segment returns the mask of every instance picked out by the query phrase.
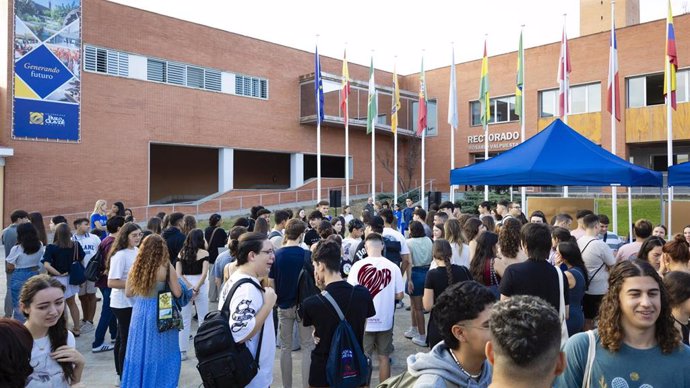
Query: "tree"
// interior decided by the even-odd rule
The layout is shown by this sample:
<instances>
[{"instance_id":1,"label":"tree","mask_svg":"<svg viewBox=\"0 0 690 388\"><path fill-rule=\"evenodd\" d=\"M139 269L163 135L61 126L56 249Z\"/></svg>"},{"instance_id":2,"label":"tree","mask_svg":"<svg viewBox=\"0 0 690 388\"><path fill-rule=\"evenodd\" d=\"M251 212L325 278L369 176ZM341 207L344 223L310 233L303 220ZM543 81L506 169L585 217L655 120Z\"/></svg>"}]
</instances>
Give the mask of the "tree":
<instances>
[{"instance_id":1,"label":"tree","mask_svg":"<svg viewBox=\"0 0 690 388\"><path fill-rule=\"evenodd\" d=\"M399 138L398 150L400 154L398 156L398 182L400 189L400 193L405 193L415 188L413 185L415 176L420 168L421 148L421 139L416 137L403 139L403 141ZM386 147L382 150L377 148L376 158L384 169L392 175L394 172L394 157L392 148Z\"/></svg>"}]
</instances>

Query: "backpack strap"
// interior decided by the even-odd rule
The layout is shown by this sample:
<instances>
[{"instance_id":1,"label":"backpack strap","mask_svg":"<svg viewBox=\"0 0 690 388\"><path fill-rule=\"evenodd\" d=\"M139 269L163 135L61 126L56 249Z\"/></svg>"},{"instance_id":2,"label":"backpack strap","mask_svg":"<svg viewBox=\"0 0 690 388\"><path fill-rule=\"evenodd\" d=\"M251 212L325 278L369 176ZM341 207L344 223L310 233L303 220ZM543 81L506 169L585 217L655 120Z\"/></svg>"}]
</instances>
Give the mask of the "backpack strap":
<instances>
[{"instance_id":1,"label":"backpack strap","mask_svg":"<svg viewBox=\"0 0 690 388\"><path fill-rule=\"evenodd\" d=\"M251 283L253 285L262 292L264 292L263 288L251 279L247 278L243 278L234 283L227 295L223 305L221 309L221 314L229 315L229 305L233 295L240 286L247 283ZM254 358L257 362L257 367L260 368L259 364L259 360L261 351L263 336L265 325L265 321L259 334L259 339L256 356Z\"/></svg>"},{"instance_id":2,"label":"backpack strap","mask_svg":"<svg viewBox=\"0 0 690 388\"><path fill-rule=\"evenodd\" d=\"M341 321L345 320L345 317L342 311L337 303L334 299L328 292L324 290L321 294L331 305L335 310L338 316Z\"/></svg>"},{"instance_id":3,"label":"backpack strap","mask_svg":"<svg viewBox=\"0 0 690 388\"><path fill-rule=\"evenodd\" d=\"M585 333L587 333L589 341L588 350L587 361L586 365L582 384L582 388L590 388L593 362L595 357L596 347L596 339L593 330L589 330Z\"/></svg>"}]
</instances>

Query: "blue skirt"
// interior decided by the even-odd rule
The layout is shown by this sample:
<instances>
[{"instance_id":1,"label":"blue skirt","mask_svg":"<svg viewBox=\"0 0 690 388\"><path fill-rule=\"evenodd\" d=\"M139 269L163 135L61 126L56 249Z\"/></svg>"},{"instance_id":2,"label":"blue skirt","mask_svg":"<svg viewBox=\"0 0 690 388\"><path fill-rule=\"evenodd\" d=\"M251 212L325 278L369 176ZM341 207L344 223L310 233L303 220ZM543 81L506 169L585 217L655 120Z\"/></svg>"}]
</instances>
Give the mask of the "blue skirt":
<instances>
[{"instance_id":1,"label":"blue skirt","mask_svg":"<svg viewBox=\"0 0 690 388\"><path fill-rule=\"evenodd\" d=\"M157 308L158 297L136 297L133 307L123 374L121 384L122 388L154 387L159 388L175 388L178 384L181 365L178 337L178 330L174 329L159 333L157 325L158 306Z\"/></svg>"}]
</instances>

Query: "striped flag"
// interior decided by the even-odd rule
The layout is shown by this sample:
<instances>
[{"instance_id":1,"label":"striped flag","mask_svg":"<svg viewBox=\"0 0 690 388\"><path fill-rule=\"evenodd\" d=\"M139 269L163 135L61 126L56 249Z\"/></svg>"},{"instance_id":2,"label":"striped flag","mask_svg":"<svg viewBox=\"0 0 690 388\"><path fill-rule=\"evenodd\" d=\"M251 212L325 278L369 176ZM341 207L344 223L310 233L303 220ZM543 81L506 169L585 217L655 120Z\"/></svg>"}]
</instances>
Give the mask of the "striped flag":
<instances>
[{"instance_id":1,"label":"striped flag","mask_svg":"<svg viewBox=\"0 0 690 388\"><path fill-rule=\"evenodd\" d=\"M482 61L481 69L480 86L479 97L481 109L481 115L480 117L482 125L487 125L490 118L490 107L489 84L488 67L487 44L485 39L484 51L484 55Z\"/></svg>"},{"instance_id":2,"label":"striped flag","mask_svg":"<svg viewBox=\"0 0 690 388\"><path fill-rule=\"evenodd\" d=\"M519 47L517 61L516 90L515 95L515 114L520 116L521 120L523 119L522 115L523 97L524 72L523 65L524 61L523 40L523 35L521 30L519 42Z\"/></svg>"},{"instance_id":3,"label":"striped flag","mask_svg":"<svg viewBox=\"0 0 690 388\"><path fill-rule=\"evenodd\" d=\"M424 67L422 58L421 66L420 79L419 99L418 106L418 119L417 136L422 136L424 133L424 131L427 127L427 100L425 78Z\"/></svg>"},{"instance_id":4,"label":"striped flag","mask_svg":"<svg viewBox=\"0 0 690 388\"><path fill-rule=\"evenodd\" d=\"M371 60L369 76L368 93L368 102L367 125L367 134L370 134L375 126L375 122L377 119L378 112L377 111L377 101L375 83L373 61L373 56Z\"/></svg>"},{"instance_id":5,"label":"striped flag","mask_svg":"<svg viewBox=\"0 0 690 388\"><path fill-rule=\"evenodd\" d=\"M609 67L608 82L607 109L610 114L615 106L615 117L617 121L621 121L621 119L619 77L619 73L617 49L617 40L615 30L615 23L613 23L611 32L610 49ZM615 102L613 99L614 89L615 91Z\"/></svg>"},{"instance_id":6,"label":"striped flag","mask_svg":"<svg viewBox=\"0 0 690 388\"><path fill-rule=\"evenodd\" d=\"M569 112L569 75L571 72L571 65L566 32L564 23L562 38L559 62L558 73L559 92L558 99L558 116L566 116Z\"/></svg>"},{"instance_id":7,"label":"striped flag","mask_svg":"<svg viewBox=\"0 0 690 388\"><path fill-rule=\"evenodd\" d=\"M393 96L391 108L391 127L392 133L396 133L398 125L398 113L401 107L400 98L400 91L397 73L396 67L394 65L393 82L393 87L394 91Z\"/></svg>"},{"instance_id":8,"label":"striped flag","mask_svg":"<svg viewBox=\"0 0 690 388\"><path fill-rule=\"evenodd\" d=\"M315 94L317 110L317 122L319 123L323 122L324 118L324 102L323 85L321 75L321 69L320 60L318 52L318 46L316 46L315 55Z\"/></svg>"},{"instance_id":9,"label":"striped flag","mask_svg":"<svg viewBox=\"0 0 690 388\"><path fill-rule=\"evenodd\" d=\"M348 122L349 118L348 113L348 100L350 92L350 83L349 78L348 65L346 57L346 50L344 52L342 71L341 99L340 103L341 107L341 111L344 118L344 122Z\"/></svg>"},{"instance_id":10,"label":"striped flag","mask_svg":"<svg viewBox=\"0 0 690 388\"><path fill-rule=\"evenodd\" d=\"M671 5L670 0L668 1L668 10L666 34L666 61L668 62L668 66L664 66L665 70L664 75L664 95L667 99L667 103L670 103L672 107L675 111L677 106L676 99L676 73L679 64L677 54L675 40L675 33ZM670 77L670 102L668 97L668 92L669 77Z\"/></svg>"},{"instance_id":11,"label":"striped flag","mask_svg":"<svg viewBox=\"0 0 690 388\"><path fill-rule=\"evenodd\" d=\"M449 94L448 117L448 122L452 129L457 129L458 125L457 93L456 82L456 71L454 57L454 47L452 51L452 56L450 72Z\"/></svg>"}]
</instances>

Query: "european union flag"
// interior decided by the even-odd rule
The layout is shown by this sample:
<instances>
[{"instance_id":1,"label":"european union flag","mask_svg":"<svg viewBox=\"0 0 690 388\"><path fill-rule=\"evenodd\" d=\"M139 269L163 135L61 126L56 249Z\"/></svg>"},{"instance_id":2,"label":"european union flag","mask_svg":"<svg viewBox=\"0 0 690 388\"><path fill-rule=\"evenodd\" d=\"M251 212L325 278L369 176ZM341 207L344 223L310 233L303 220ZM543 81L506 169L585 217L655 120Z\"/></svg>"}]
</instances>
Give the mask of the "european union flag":
<instances>
[{"instance_id":1,"label":"european union flag","mask_svg":"<svg viewBox=\"0 0 690 388\"><path fill-rule=\"evenodd\" d=\"M318 52L318 45L315 52L315 92L317 115L317 122L320 123L324 120L324 104L323 85L321 75L321 71L320 60Z\"/></svg>"}]
</instances>

